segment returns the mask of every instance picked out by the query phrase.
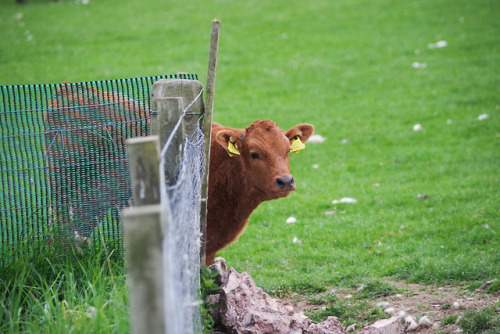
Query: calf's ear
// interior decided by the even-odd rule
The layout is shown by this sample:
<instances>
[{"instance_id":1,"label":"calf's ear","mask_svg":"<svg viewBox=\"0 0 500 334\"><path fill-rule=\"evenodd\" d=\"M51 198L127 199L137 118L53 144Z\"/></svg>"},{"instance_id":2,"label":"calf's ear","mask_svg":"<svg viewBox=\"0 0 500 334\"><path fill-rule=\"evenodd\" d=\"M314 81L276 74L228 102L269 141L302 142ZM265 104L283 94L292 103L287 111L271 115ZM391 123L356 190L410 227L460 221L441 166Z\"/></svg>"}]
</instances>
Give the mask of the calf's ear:
<instances>
[{"instance_id":1,"label":"calf's ear","mask_svg":"<svg viewBox=\"0 0 500 334\"><path fill-rule=\"evenodd\" d=\"M216 142L220 145L227 151L229 156L232 157L240 154L239 150L241 149L241 141L240 137L236 135L233 131L229 130L222 130L217 133L215 138Z\"/></svg>"},{"instance_id":2,"label":"calf's ear","mask_svg":"<svg viewBox=\"0 0 500 334\"><path fill-rule=\"evenodd\" d=\"M314 127L309 124L299 124L288 130L285 134L290 141L290 151L294 153L299 153L299 151L305 148L304 144L314 132Z\"/></svg>"},{"instance_id":3,"label":"calf's ear","mask_svg":"<svg viewBox=\"0 0 500 334\"><path fill-rule=\"evenodd\" d=\"M291 142L297 137L301 140L301 142L305 143L313 133L314 131L314 126L310 124L299 124L286 131L285 134L288 137Z\"/></svg>"}]
</instances>

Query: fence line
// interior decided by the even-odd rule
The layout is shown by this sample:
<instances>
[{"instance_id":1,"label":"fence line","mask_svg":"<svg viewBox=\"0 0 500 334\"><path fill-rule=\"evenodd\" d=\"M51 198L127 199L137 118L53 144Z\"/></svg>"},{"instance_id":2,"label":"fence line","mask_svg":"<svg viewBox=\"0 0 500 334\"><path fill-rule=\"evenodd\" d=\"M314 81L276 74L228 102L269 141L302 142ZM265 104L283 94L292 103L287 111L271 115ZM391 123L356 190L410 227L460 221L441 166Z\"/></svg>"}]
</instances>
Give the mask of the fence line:
<instances>
[{"instance_id":1,"label":"fence line","mask_svg":"<svg viewBox=\"0 0 500 334\"><path fill-rule=\"evenodd\" d=\"M201 83L194 81L172 80L159 80L152 88L152 109L157 111L157 117L152 119L152 132L156 135L140 139L128 139L127 144L129 154L134 198L139 205L127 209L123 212L127 261L129 269L130 299L133 333L194 333L201 330L198 295L200 262L200 218L201 184L205 169L205 146L200 124L204 109L201 97L203 90ZM163 144L160 155L151 147L158 147L157 141ZM154 196L159 192L161 196Z\"/></svg>"}]
</instances>

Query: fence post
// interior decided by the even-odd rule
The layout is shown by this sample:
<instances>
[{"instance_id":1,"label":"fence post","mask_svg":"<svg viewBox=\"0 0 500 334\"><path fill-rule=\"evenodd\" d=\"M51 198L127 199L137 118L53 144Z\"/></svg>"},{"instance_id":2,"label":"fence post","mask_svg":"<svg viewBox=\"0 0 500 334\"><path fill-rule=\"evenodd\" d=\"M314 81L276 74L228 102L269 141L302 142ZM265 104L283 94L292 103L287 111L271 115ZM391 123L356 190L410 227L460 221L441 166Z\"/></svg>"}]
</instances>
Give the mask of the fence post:
<instances>
[{"instance_id":1,"label":"fence post","mask_svg":"<svg viewBox=\"0 0 500 334\"><path fill-rule=\"evenodd\" d=\"M152 124L151 132L160 135L160 144L161 148L169 137L178 119L182 114L185 108L192 104L183 119L181 132L176 134L169 150L169 156L174 158L170 158L166 163L166 179L171 185L174 180L175 168L180 159L184 139L184 135L192 133L195 127L198 126L198 121L204 110L203 98L196 99L203 88L202 83L196 80L178 79L160 79L153 84L151 102L151 110L157 114L156 119Z\"/></svg>"},{"instance_id":2,"label":"fence post","mask_svg":"<svg viewBox=\"0 0 500 334\"><path fill-rule=\"evenodd\" d=\"M202 240L200 252L200 263L203 268L205 266L206 258L206 234L207 212L208 190L209 169L210 159L211 133L212 118L213 114L215 90L215 85L217 64L219 43L220 21L213 19L211 29L211 36L207 74L206 93L206 107L204 119L204 137L205 143L206 165L205 174L203 178L201 190L200 226L200 230L202 235Z\"/></svg>"},{"instance_id":3,"label":"fence post","mask_svg":"<svg viewBox=\"0 0 500 334\"><path fill-rule=\"evenodd\" d=\"M160 196L159 183L160 177L158 168L159 164L159 150L158 136L149 136L145 137L130 138L126 140L126 145L129 158L129 168L131 179L133 202L133 206L139 206L160 203Z\"/></svg>"},{"instance_id":4,"label":"fence post","mask_svg":"<svg viewBox=\"0 0 500 334\"><path fill-rule=\"evenodd\" d=\"M132 186L134 206L123 211L124 241L128 270L128 278L131 320L133 333L153 333L164 334L166 326L164 315L164 295L162 243L164 232L162 221L163 209L160 204L159 177L159 151L158 136L148 136L150 137L129 138L126 142L129 159L130 173L132 181Z\"/></svg>"},{"instance_id":5,"label":"fence post","mask_svg":"<svg viewBox=\"0 0 500 334\"><path fill-rule=\"evenodd\" d=\"M160 146L163 147L170 136L179 118L182 114L183 108L183 100L179 97L169 97L167 98L159 98L155 100L157 107L157 122ZM175 180L175 169L181 159L182 154L183 136L182 132L174 136L170 144L168 152L169 159L165 160L165 172L166 182L169 184L174 184Z\"/></svg>"},{"instance_id":6,"label":"fence post","mask_svg":"<svg viewBox=\"0 0 500 334\"><path fill-rule=\"evenodd\" d=\"M148 333L155 334L164 334L166 326L164 315L164 295L162 242L163 234L161 222L162 208L160 204L154 204L126 209L122 213L123 217L126 255L128 267L127 277L129 288L130 309L132 332L136 334Z\"/></svg>"}]
</instances>

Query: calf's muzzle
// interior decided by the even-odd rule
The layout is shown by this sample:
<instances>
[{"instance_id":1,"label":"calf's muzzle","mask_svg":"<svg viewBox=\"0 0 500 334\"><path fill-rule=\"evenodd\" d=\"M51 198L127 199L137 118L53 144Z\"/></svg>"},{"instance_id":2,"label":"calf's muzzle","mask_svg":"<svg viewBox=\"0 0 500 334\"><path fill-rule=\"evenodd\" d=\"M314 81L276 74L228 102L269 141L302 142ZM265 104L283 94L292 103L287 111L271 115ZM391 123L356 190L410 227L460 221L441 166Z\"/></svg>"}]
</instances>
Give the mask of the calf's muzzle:
<instances>
[{"instance_id":1,"label":"calf's muzzle","mask_svg":"<svg viewBox=\"0 0 500 334\"><path fill-rule=\"evenodd\" d=\"M284 190L293 189L294 185L294 180L293 176L284 176L286 177L276 178L276 184L280 189Z\"/></svg>"}]
</instances>

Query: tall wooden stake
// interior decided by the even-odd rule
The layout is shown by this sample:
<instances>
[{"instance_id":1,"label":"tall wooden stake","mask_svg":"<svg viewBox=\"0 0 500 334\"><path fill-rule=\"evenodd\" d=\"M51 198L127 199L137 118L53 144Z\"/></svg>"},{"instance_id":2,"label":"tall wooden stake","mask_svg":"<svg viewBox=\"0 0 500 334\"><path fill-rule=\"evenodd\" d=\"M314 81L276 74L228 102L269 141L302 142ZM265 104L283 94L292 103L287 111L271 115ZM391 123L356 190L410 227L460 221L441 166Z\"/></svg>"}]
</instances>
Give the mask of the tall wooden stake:
<instances>
[{"instance_id":1,"label":"tall wooden stake","mask_svg":"<svg viewBox=\"0 0 500 334\"><path fill-rule=\"evenodd\" d=\"M132 185L133 198L134 206L123 210L122 212L124 232L124 242L128 267L127 279L129 287L130 310L132 327L132 333L137 334L141 333L164 334L166 326L164 315L164 294L162 245L164 230L161 217L163 208L160 204L159 175L158 165L159 161L159 150L158 135L145 137L130 138L126 141Z\"/></svg>"},{"instance_id":2,"label":"tall wooden stake","mask_svg":"<svg viewBox=\"0 0 500 334\"><path fill-rule=\"evenodd\" d=\"M200 226L202 236L202 240L200 252L200 257L201 267L205 266L206 252L205 244L206 240L207 205L210 156L211 128L214 104L215 86L218 53L220 26L220 21L213 19L211 29L211 37L209 55L206 88L206 98L204 118L204 135L206 159L206 168L201 190Z\"/></svg>"}]
</instances>

